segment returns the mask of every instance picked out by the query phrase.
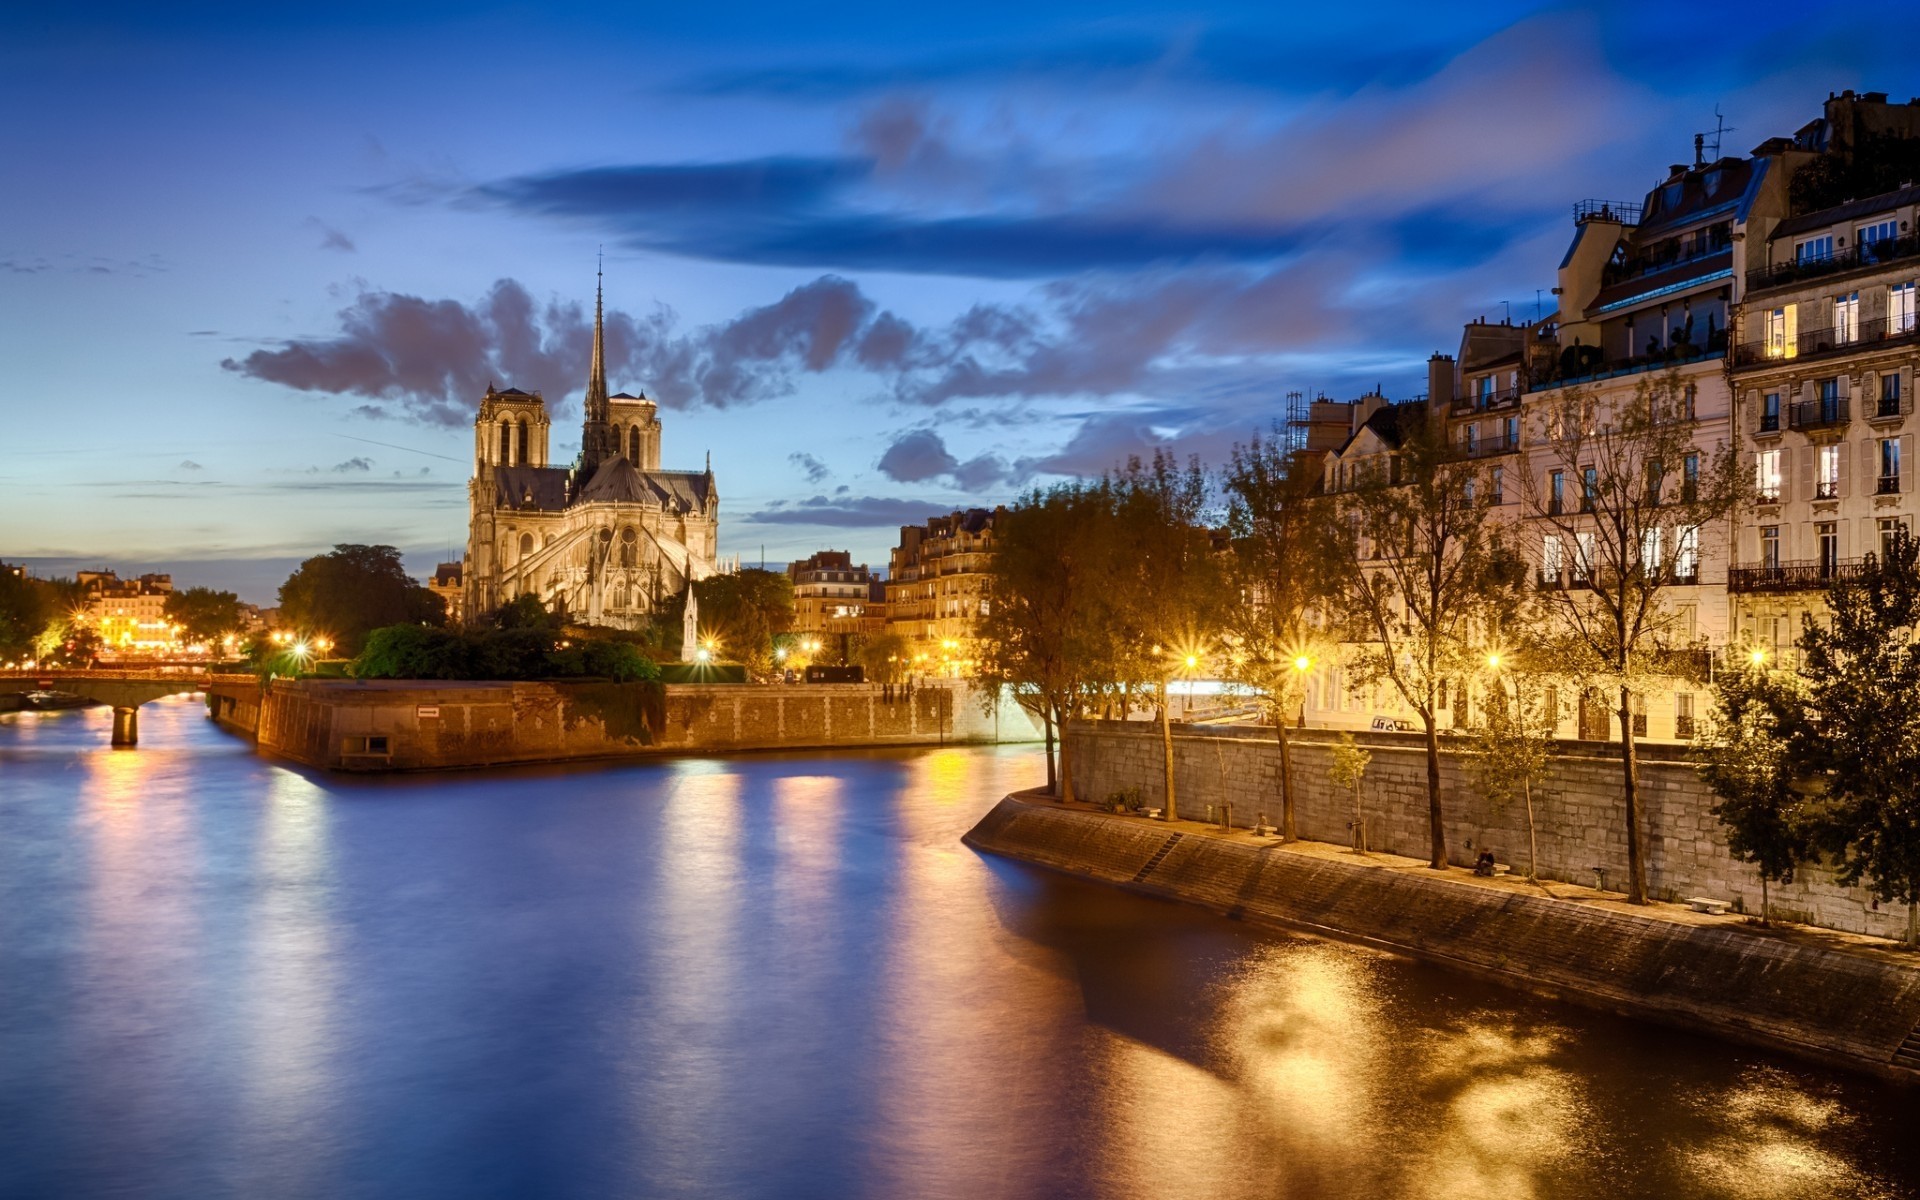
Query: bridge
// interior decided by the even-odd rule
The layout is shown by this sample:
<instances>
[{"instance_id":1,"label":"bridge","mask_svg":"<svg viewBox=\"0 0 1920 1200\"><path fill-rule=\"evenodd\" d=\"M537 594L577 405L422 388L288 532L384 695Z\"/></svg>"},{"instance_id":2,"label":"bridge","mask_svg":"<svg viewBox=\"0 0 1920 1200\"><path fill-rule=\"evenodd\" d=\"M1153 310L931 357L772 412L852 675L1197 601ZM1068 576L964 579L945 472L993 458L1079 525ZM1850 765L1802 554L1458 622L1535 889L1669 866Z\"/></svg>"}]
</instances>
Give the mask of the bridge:
<instances>
[{"instance_id":1,"label":"bridge","mask_svg":"<svg viewBox=\"0 0 1920 1200\"><path fill-rule=\"evenodd\" d=\"M119 747L136 746L138 737L137 711L142 704L164 696L205 691L214 677L204 666L161 666L143 669L54 669L0 671L0 695L52 690L110 706L113 710L112 745Z\"/></svg>"}]
</instances>

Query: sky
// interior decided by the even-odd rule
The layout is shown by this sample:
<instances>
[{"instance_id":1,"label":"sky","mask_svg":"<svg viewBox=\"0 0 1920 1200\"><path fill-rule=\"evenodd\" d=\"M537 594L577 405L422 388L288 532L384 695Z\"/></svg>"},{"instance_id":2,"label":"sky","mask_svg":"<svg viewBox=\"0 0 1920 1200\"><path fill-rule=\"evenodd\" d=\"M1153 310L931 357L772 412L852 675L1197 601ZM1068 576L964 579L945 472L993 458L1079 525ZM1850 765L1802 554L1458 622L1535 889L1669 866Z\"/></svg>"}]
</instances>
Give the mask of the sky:
<instances>
[{"instance_id":1,"label":"sky","mask_svg":"<svg viewBox=\"0 0 1920 1200\"><path fill-rule=\"evenodd\" d=\"M1282 417L1286 394L1423 391L1427 355L1454 350L1464 320L1533 317L1569 239L1575 200L1640 198L1724 113L1728 154L1799 128L1841 88L1920 94L1920 27L1859 6L1749 7L1738 23L1705 6L1372 5L1145 8L1118 3L744 5L328 4L0 6L0 406L0 558L55 572L96 565L157 570L267 604L293 564L338 542L390 542L420 574L464 544L475 409L488 383L542 391L552 412L555 463L577 453L598 254L604 254L610 385L662 403L664 467L699 469L710 452L721 498L721 552L779 563L830 547L882 566L901 526L1165 448L1213 464Z\"/></svg>"}]
</instances>

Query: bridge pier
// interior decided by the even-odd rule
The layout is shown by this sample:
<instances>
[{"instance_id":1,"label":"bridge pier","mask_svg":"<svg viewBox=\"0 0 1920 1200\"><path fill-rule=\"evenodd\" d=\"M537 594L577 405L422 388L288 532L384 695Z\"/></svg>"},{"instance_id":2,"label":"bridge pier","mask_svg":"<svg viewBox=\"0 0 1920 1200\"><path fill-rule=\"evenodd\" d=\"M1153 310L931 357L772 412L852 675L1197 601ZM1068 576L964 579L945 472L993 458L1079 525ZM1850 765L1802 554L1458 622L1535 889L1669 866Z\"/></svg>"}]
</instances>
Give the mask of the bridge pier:
<instances>
[{"instance_id":1,"label":"bridge pier","mask_svg":"<svg viewBox=\"0 0 1920 1200\"><path fill-rule=\"evenodd\" d=\"M115 747L133 747L137 745L138 727L137 718L138 706L114 706L113 711L113 726L111 744Z\"/></svg>"}]
</instances>

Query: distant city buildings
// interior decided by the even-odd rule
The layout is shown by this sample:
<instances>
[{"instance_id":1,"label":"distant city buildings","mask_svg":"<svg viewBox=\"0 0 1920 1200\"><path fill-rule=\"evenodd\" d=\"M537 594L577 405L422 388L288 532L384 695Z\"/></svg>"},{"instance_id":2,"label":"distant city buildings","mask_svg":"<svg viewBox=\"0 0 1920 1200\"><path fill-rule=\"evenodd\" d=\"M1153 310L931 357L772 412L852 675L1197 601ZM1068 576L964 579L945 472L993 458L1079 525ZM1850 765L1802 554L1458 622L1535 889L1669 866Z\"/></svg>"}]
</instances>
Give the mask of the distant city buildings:
<instances>
[{"instance_id":1,"label":"distant city buildings","mask_svg":"<svg viewBox=\"0 0 1920 1200\"><path fill-rule=\"evenodd\" d=\"M884 585L866 564L853 565L849 551L821 551L803 560L790 563L787 570L794 592L794 633L819 640L831 648L834 657L850 659L856 639L880 632L884 627Z\"/></svg>"},{"instance_id":2,"label":"distant city buildings","mask_svg":"<svg viewBox=\"0 0 1920 1200\"><path fill-rule=\"evenodd\" d=\"M160 655L173 652L181 647L176 626L166 617L166 601L174 591L170 574L146 574L135 579L121 580L113 570L78 571L74 579L83 591L86 616L100 636L103 653L123 656Z\"/></svg>"},{"instance_id":3,"label":"distant city buildings","mask_svg":"<svg viewBox=\"0 0 1920 1200\"><path fill-rule=\"evenodd\" d=\"M911 648L910 659L914 672L952 676L963 675L974 661L974 623L988 606L988 567L992 559L994 522L1005 509L974 508L933 518L923 525L901 527L898 546L892 551L886 583L887 629L906 638Z\"/></svg>"}]
</instances>

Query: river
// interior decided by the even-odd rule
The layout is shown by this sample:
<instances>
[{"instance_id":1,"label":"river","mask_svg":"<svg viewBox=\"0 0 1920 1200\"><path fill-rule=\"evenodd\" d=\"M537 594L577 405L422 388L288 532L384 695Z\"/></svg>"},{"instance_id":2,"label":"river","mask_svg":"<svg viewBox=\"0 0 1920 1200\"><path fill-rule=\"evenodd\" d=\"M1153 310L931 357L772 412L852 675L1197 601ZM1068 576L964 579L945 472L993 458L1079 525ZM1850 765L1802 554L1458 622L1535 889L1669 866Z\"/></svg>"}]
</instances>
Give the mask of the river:
<instances>
[{"instance_id":1,"label":"river","mask_svg":"<svg viewBox=\"0 0 1920 1200\"><path fill-rule=\"evenodd\" d=\"M331 778L261 760L182 697L143 708L139 749L109 751L106 710L0 717L0 1197L1139 1197L1891 1197L1920 1195L1920 1095L1765 1053L1537 1000L1367 950L1257 928L974 854L958 838L1000 795L1041 778L1037 749L993 748L776 755L373 780Z\"/></svg>"}]
</instances>

